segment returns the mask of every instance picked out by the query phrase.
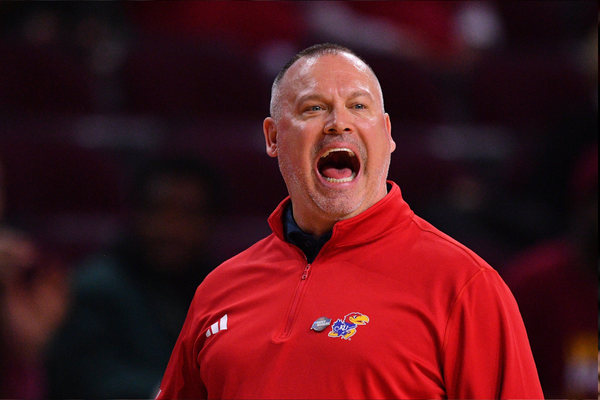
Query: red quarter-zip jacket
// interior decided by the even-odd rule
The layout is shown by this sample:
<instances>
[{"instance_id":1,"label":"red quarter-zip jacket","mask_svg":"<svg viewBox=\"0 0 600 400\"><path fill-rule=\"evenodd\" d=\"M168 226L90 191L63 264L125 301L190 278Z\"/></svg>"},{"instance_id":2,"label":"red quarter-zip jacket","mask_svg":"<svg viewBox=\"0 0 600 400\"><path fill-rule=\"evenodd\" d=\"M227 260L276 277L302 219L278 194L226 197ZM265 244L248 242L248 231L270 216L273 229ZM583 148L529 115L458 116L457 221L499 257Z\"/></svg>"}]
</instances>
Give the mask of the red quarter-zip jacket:
<instances>
[{"instance_id":1,"label":"red quarter-zip jacket","mask_svg":"<svg viewBox=\"0 0 600 400\"><path fill-rule=\"evenodd\" d=\"M497 272L474 253L415 215L404 201L398 186L390 181L392 189L382 200L356 217L336 223L332 236L311 265L299 249L285 241L281 216L290 198L283 201L268 220L274 233L219 266L199 287L163 378L158 398L278 398L393 398L397 399L474 398L543 398L527 336L516 302ZM324 330L313 324L318 320L324 321Z\"/></svg>"}]
</instances>

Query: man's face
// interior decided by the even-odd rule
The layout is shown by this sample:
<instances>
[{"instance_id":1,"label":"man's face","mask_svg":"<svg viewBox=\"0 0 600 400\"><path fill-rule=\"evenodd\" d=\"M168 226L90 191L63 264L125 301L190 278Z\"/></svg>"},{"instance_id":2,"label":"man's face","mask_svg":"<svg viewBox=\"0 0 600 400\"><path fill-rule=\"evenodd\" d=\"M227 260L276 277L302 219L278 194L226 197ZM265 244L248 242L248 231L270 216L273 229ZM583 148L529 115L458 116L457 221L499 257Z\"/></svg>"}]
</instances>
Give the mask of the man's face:
<instances>
[{"instance_id":1,"label":"man's face","mask_svg":"<svg viewBox=\"0 0 600 400\"><path fill-rule=\"evenodd\" d=\"M334 55L325 55L318 58L305 57L297 61L287 72L280 84L279 91L280 106L274 118L268 118L263 122L268 154L278 158L280 169L291 197L296 222L305 232L318 235L330 230L335 222L360 214L385 196L387 192L386 181L391 153L396 147L392 139L389 116L384 113L380 87L375 77L364 63L354 56L344 53Z\"/></svg>"}]
</instances>

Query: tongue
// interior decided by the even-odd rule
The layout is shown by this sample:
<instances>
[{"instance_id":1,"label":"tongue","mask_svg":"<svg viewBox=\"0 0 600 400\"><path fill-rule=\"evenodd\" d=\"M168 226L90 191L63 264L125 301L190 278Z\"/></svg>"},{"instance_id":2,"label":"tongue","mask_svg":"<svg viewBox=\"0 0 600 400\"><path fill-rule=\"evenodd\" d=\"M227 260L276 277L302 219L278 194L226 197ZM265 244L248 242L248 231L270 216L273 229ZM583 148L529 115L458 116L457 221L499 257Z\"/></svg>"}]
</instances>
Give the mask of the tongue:
<instances>
[{"instance_id":1,"label":"tongue","mask_svg":"<svg viewBox=\"0 0 600 400\"><path fill-rule=\"evenodd\" d=\"M322 169L321 173L325 178L342 179L347 178L352 176L352 170L349 168L340 168L342 169L335 168L331 166L327 166Z\"/></svg>"}]
</instances>

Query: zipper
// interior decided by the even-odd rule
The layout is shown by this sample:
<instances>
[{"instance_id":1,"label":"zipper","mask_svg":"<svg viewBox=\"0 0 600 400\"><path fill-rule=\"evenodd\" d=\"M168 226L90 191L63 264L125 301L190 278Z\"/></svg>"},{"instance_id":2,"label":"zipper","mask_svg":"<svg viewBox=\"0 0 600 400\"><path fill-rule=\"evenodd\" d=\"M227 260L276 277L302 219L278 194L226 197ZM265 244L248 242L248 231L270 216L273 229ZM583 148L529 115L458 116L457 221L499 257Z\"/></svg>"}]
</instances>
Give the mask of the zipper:
<instances>
[{"instance_id":1,"label":"zipper","mask_svg":"<svg viewBox=\"0 0 600 400\"><path fill-rule=\"evenodd\" d=\"M304 269L303 274L301 278L302 281L306 280L308 277L308 276L310 269L311 264L309 262Z\"/></svg>"},{"instance_id":2,"label":"zipper","mask_svg":"<svg viewBox=\"0 0 600 400\"><path fill-rule=\"evenodd\" d=\"M279 340L284 340L289 336L299 308L300 300L302 296L307 283L308 278L311 270L311 264L308 262L306 266L305 266L300 280L295 291L291 307L287 319L285 328L282 332L278 337Z\"/></svg>"},{"instance_id":3,"label":"zipper","mask_svg":"<svg viewBox=\"0 0 600 400\"><path fill-rule=\"evenodd\" d=\"M290 245L296 248L303 257L306 264L303 270L300 280L297 285L289 312L287 316L286 324L284 330L275 337L275 341L282 341L288 338L290 334L298 312L301 303L300 299L301 299L307 286L312 264L308 262L305 254L298 248L296 246ZM323 252L328 246L330 242L326 242L313 261L313 265L316 260L320 259Z\"/></svg>"}]
</instances>

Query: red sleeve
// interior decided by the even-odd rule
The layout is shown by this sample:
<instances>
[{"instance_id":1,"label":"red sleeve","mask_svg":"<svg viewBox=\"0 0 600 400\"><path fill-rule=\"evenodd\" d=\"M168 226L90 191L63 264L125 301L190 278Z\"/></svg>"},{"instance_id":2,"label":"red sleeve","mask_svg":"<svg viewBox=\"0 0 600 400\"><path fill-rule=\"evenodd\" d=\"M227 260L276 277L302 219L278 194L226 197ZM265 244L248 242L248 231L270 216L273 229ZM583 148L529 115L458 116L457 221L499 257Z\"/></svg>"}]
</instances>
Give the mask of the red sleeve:
<instances>
[{"instance_id":1,"label":"red sleeve","mask_svg":"<svg viewBox=\"0 0 600 400\"><path fill-rule=\"evenodd\" d=\"M172 353L161 383L156 399L207 399L207 393L206 389L200 378L200 367L197 360L197 355L199 351L199 341L203 338L198 334L199 329L195 311L195 303L198 296L196 296L192 302L182 329Z\"/></svg>"},{"instance_id":2,"label":"red sleeve","mask_svg":"<svg viewBox=\"0 0 600 400\"><path fill-rule=\"evenodd\" d=\"M496 271L484 269L479 272L463 287L454 305L447 325L443 349L443 368L448 398L475 399L506 399L510 398L529 399L542 399L543 395L524 325L514 297Z\"/></svg>"}]
</instances>

